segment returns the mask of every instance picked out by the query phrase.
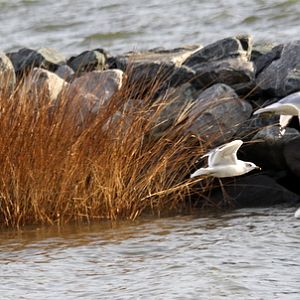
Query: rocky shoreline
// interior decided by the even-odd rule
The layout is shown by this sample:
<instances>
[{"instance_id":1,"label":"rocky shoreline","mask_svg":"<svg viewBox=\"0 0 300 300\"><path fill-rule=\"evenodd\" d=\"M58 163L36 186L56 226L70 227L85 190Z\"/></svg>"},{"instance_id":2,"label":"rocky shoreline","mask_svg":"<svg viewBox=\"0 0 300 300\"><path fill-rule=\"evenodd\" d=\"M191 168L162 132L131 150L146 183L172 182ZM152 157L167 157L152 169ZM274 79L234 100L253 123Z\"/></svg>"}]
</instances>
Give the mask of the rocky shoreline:
<instances>
[{"instance_id":1,"label":"rocky shoreline","mask_svg":"<svg viewBox=\"0 0 300 300\"><path fill-rule=\"evenodd\" d=\"M141 82L147 94L147 84L153 83L158 77L163 78L155 97L167 97L171 95L175 99L160 116L160 124L153 133L154 137L165 131L187 103L194 103L193 107L189 112L189 116L196 119L185 131L190 134L201 135L200 129L207 139L219 135L214 141L215 145L241 137L245 143L239 155L243 158L254 162L263 169L262 173L243 176L225 181L226 191L235 199L238 206L259 205L268 205L276 203L300 201L300 188L298 182L300 174L300 144L299 122L293 119L283 136L279 134L278 117L267 114L253 116L253 110L279 100L283 97L300 90L300 41L295 41L285 44L254 44L252 36L237 36L223 39L206 46L194 45L168 50L157 48L142 52L131 52L116 56L110 56L107 51L99 48L68 58L54 50L43 48L38 50L24 49L14 52L0 54L0 70L1 82L0 89L12 94L20 81L28 82L28 89L34 94L46 93L50 100L56 102L63 90L67 92L71 99L75 95L82 112L80 122L90 114L97 114L101 108L121 87L128 68L130 68L130 79L133 83ZM217 189L211 197L223 197ZM196 117L200 109L205 112L200 118Z\"/></svg>"}]
</instances>

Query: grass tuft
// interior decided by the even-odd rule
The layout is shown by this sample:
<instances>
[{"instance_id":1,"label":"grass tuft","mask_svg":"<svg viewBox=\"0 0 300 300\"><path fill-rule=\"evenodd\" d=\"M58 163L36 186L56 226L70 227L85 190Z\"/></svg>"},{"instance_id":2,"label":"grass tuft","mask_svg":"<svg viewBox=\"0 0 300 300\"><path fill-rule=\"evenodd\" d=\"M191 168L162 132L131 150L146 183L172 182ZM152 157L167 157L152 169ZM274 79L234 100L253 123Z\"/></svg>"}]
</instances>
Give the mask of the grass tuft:
<instances>
[{"instance_id":1,"label":"grass tuft","mask_svg":"<svg viewBox=\"0 0 300 300\"><path fill-rule=\"evenodd\" d=\"M46 93L32 94L21 82L10 98L3 91L0 102L0 226L17 227L29 224L48 224L105 219L115 220L124 219L134 219L144 213L158 215L191 210L193 206L192 197L197 194L202 199L200 205L213 205L204 195L211 187L210 181L199 178L195 180L188 179L197 158L204 153L213 141L204 141L187 133L186 129L194 120L188 117L190 103L183 108L169 127L159 135L155 134L160 125L159 116L174 99L170 96L155 98L164 76L144 86L142 82L132 83L130 71L121 89L103 106L98 114L92 114L82 121L81 116L81 106L75 104L82 102L75 98L70 99L66 90L55 104L48 99Z\"/></svg>"}]
</instances>

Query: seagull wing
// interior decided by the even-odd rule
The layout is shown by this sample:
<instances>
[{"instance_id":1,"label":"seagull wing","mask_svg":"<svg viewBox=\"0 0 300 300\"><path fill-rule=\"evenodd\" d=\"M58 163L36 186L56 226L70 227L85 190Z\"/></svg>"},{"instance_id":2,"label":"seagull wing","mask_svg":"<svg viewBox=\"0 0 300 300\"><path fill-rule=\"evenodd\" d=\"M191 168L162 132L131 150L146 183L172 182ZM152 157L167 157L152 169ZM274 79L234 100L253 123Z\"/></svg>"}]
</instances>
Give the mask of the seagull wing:
<instances>
[{"instance_id":1,"label":"seagull wing","mask_svg":"<svg viewBox=\"0 0 300 300\"><path fill-rule=\"evenodd\" d=\"M285 104L291 104L295 105L299 110L300 106L300 92L297 92L293 93L283 98L279 101L278 102L278 103Z\"/></svg>"},{"instance_id":2,"label":"seagull wing","mask_svg":"<svg viewBox=\"0 0 300 300\"><path fill-rule=\"evenodd\" d=\"M231 142L230 142L219 147L215 149L209 153L208 166L210 167L222 165L236 164L237 162L237 152L243 143L243 141L241 140L235 140Z\"/></svg>"}]
</instances>

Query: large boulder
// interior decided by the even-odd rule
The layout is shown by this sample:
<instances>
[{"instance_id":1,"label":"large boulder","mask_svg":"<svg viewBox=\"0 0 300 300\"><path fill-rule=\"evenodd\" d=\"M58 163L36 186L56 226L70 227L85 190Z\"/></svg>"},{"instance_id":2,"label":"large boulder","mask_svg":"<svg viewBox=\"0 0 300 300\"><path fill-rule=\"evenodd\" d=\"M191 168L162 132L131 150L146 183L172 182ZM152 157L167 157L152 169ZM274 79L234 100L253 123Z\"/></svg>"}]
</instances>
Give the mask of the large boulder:
<instances>
[{"instance_id":1,"label":"large boulder","mask_svg":"<svg viewBox=\"0 0 300 300\"><path fill-rule=\"evenodd\" d=\"M177 122L180 122L180 114L184 109L186 107L194 102L198 97L201 91L197 90L189 83L185 83L177 87L169 88L166 92L166 94L162 96L162 98L165 104L162 108L157 118L156 123L151 133L152 138L156 139L163 135L165 131Z\"/></svg>"},{"instance_id":2,"label":"large boulder","mask_svg":"<svg viewBox=\"0 0 300 300\"><path fill-rule=\"evenodd\" d=\"M250 61L250 57L252 46L252 36L238 36L220 40L201 49L190 55L185 61L183 65L189 68L195 72L191 82L196 88L204 88L217 83L223 83L231 86L242 93L245 93L253 87L254 79L254 64Z\"/></svg>"},{"instance_id":3,"label":"large boulder","mask_svg":"<svg viewBox=\"0 0 300 300\"><path fill-rule=\"evenodd\" d=\"M253 87L254 73L254 67L252 62L248 61L248 59L244 57L240 57L236 58L230 58L218 61L203 63L193 67L194 72L195 70L195 75L191 82L196 88L204 88L216 83L223 83L232 86L234 89L236 85L237 90L242 90L244 86L246 87L248 86Z\"/></svg>"},{"instance_id":4,"label":"large boulder","mask_svg":"<svg viewBox=\"0 0 300 300\"><path fill-rule=\"evenodd\" d=\"M220 189L216 189L210 193L210 197L215 201L221 203L225 206L244 207L261 207L284 203L295 203L300 201L300 196L281 185L274 178L261 174L251 174L248 175L237 177L233 179L228 178L222 180L227 195L224 195Z\"/></svg>"},{"instance_id":5,"label":"large boulder","mask_svg":"<svg viewBox=\"0 0 300 300\"><path fill-rule=\"evenodd\" d=\"M27 48L23 48L16 52L7 53L7 55L11 60L15 69L16 74L20 76L29 71L35 67L39 67L51 71L55 71L59 65L64 64L66 61L64 55L53 49L49 48L41 48L37 50Z\"/></svg>"},{"instance_id":6,"label":"large boulder","mask_svg":"<svg viewBox=\"0 0 300 300\"><path fill-rule=\"evenodd\" d=\"M277 45L269 49L268 46L271 47L271 44L267 44L264 49L260 49L260 53L258 49L252 54L251 59L254 63L255 67L255 73L256 77L260 73L274 61L280 58L283 47L283 45ZM265 51L268 49L270 51Z\"/></svg>"},{"instance_id":7,"label":"large boulder","mask_svg":"<svg viewBox=\"0 0 300 300\"><path fill-rule=\"evenodd\" d=\"M235 37L231 37L220 40L206 46L193 53L184 61L183 65L193 68L197 65L204 63L237 57L247 57L249 60L251 52L253 42L251 36L239 36Z\"/></svg>"},{"instance_id":8,"label":"large boulder","mask_svg":"<svg viewBox=\"0 0 300 300\"><path fill-rule=\"evenodd\" d=\"M300 40L288 43L284 45L273 48L272 52L269 54L270 58L268 62L268 66L263 69L259 74L256 80L257 84L261 90L275 96L279 97L283 97L288 95L294 92L299 91L300 87Z\"/></svg>"},{"instance_id":9,"label":"large boulder","mask_svg":"<svg viewBox=\"0 0 300 300\"><path fill-rule=\"evenodd\" d=\"M112 96L115 93L121 88L123 79L123 72L120 70L108 70L104 71L95 71L89 72L77 78L71 83L67 92L67 97L70 99L76 99L76 105L83 106L81 107L88 113L97 113L102 105L106 103ZM88 107L85 109L82 107L86 106ZM80 101L80 105L78 104Z\"/></svg>"},{"instance_id":10,"label":"large boulder","mask_svg":"<svg viewBox=\"0 0 300 300\"><path fill-rule=\"evenodd\" d=\"M295 176L300 177L300 150L299 152L300 146L300 134L298 137L291 139L284 145L283 152L284 157L289 170L295 175Z\"/></svg>"},{"instance_id":11,"label":"large boulder","mask_svg":"<svg viewBox=\"0 0 300 300\"><path fill-rule=\"evenodd\" d=\"M73 69L67 65L66 64L62 64L64 65L61 65L56 69L55 74L57 75L68 82L70 82L73 78L75 75L75 73Z\"/></svg>"},{"instance_id":12,"label":"large boulder","mask_svg":"<svg viewBox=\"0 0 300 300\"><path fill-rule=\"evenodd\" d=\"M232 88L224 84L215 84L201 93L196 101L193 102L193 105L189 111L188 116L191 121L190 125L186 129L186 131L207 140L214 140L216 145L227 141L236 133L238 129L250 116L252 112L252 106L247 101L240 99Z\"/></svg>"},{"instance_id":13,"label":"large boulder","mask_svg":"<svg viewBox=\"0 0 300 300\"><path fill-rule=\"evenodd\" d=\"M193 72L184 67L182 71L180 68L182 64L191 53L201 48L200 44L191 46L186 46L169 50L158 48L142 52L130 52L126 54L110 58L108 61L110 68L117 68L127 72L129 75L129 83L145 84L144 86L148 83L153 84L155 80L168 81L173 73L176 73L172 81L180 84L187 81L186 77L191 78L190 76ZM185 70L188 74L183 75ZM180 75L178 72L178 67L180 70Z\"/></svg>"},{"instance_id":14,"label":"large boulder","mask_svg":"<svg viewBox=\"0 0 300 300\"><path fill-rule=\"evenodd\" d=\"M300 133L296 129L292 128L287 128L283 136L278 126L272 125L274 126L267 126L261 129L255 134L250 143L243 145L243 160L251 160L259 166L264 170L283 171L288 169L287 162L284 154L284 150L287 144L290 145L290 141L294 140L295 138L300 137Z\"/></svg>"},{"instance_id":15,"label":"large boulder","mask_svg":"<svg viewBox=\"0 0 300 300\"><path fill-rule=\"evenodd\" d=\"M68 83L55 74L49 71L39 68L34 68L26 77L24 84L27 93L31 95L36 103L40 103L43 101L50 102L54 103L58 98L59 94L61 93L63 89L67 87Z\"/></svg>"},{"instance_id":16,"label":"large boulder","mask_svg":"<svg viewBox=\"0 0 300 300\"><path fill-rule=\"evenodd\" d=\"M80 75L85 72L95 71L96 70L101 71L105 69L106 65L107 58L107 54L103 49L99 48L97 48L97 49L85 51L80 54L77 56L72 56L72 57L68 59L67 64L73 69L76 74L76 75Z\"/></svg>"},{"instance_id":17,"label":"large boulder","mask_svg":"<svg viewBox=\"0 0 300 300\"><path fill-rule=\"evenodd\" d=\"M7 95L11 94L14 89L16 83L16 79L15 72L13 65L9 58L2 52L0 52L0 94L4 94Z\"/></svg>"}]
</instances>

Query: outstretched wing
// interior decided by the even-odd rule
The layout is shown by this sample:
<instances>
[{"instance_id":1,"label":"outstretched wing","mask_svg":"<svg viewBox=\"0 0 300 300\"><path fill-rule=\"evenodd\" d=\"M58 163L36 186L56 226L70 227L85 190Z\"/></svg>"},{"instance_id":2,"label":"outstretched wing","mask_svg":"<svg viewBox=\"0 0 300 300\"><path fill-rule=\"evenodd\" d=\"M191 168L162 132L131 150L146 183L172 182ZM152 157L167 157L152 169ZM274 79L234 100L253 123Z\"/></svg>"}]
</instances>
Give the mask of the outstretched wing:
<instances>
[{"instance_id":1,"label":"outstretched wing","mask_svg":"<svg viewBox=\"0 0 300 300\"><path fill-rule=\"evenodd\" d=\"M293 93L283 98L279 101L278 102L278 103L285 104L292 104L299 108L300 108L300 92L296 92L294 93Z\"/></svg>"},{"instance_id":2,"label":"outstretched wing","mask_svg":"<svg viewBox=\"0 0 300 300\"><path fill-rule=\"evenodd\" d=\"M254 115L267 112L273 112L282 115L298 115L300 110L300 92L296 92L296 93L291 94L281 99L281 100L271 104L263 108L261 108L257 110L253 113Z\"/></svg>"},{"instance_id":3,"label":"outstretched wing","mask_svg":"<svg viewBox=\"0 0 300 300\"><path fill-rule=\"evenodd\" d=\"M208 165L210 167L222 165L236 164L237 162L237 152L243 143L243 141L241 140L235 140L231 142L230 142L219 147L209 152Z\"/></svg>"}]
</instances>

